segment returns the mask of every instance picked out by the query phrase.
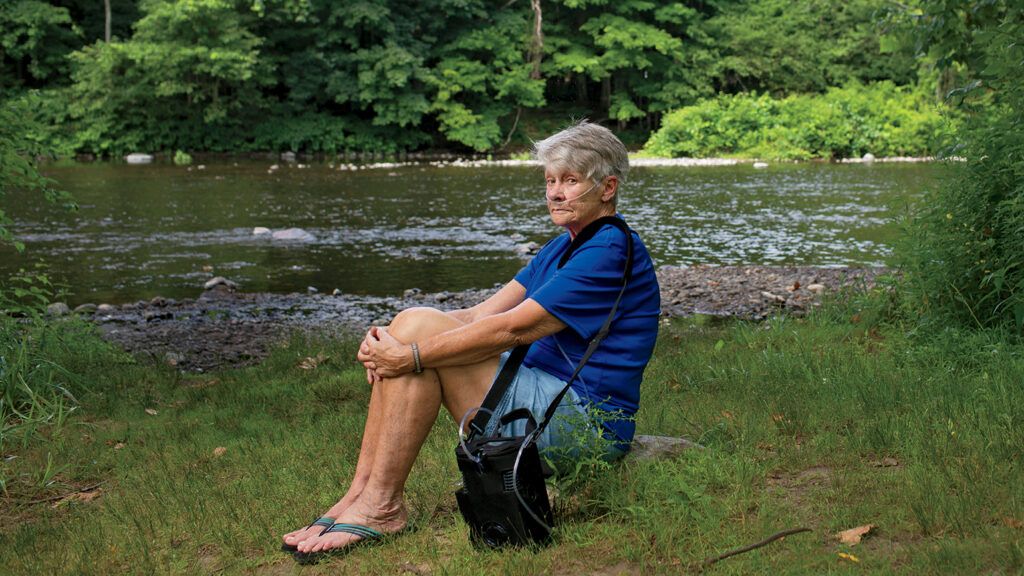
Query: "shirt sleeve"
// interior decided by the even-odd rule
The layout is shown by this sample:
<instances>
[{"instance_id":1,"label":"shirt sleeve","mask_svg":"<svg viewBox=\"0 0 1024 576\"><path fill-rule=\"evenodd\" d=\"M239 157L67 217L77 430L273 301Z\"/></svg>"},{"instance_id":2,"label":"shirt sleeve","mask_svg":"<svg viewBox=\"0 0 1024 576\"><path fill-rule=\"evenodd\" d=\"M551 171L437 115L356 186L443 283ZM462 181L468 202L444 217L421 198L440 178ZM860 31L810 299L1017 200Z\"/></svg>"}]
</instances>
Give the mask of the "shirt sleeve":
<instances>
[{"instance_id":1,"label":"shirt sleeve","mask_svg":"<svg viewBox=\"0 0 1024 576\"><path fill-rule=\"evenodd\" d=\"M529 290L532 286L533 280L536 275L536 267L537 263L543 261L547 256L546 251L550 250L556 244L557 236L547 242L544 246L540 248L535 256L515 275L514 280Z\"/></svg>"},{"instance_id":2,"label":"shirt sleeve","mask_svg":"<svg viewBox=\"0 0 1024 576\"><path fill-rule=\"evenodd\" d=\"M609 229L589 240L572 255L567 263L546 282L530 295L532 299L578 334L585 341L594 337L608 316L621 288L626 256L626 238L618 229Z\"/></svg>"}]
</instances>

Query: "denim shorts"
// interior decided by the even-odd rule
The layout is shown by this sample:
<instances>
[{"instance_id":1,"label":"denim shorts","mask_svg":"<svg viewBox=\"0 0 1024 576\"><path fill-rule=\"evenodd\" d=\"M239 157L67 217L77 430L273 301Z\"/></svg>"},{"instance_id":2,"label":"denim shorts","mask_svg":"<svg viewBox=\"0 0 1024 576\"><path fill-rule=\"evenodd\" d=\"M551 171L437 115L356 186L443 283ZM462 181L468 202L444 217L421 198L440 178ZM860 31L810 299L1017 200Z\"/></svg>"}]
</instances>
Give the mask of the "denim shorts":
<instances>
[{"instance_id":1,"label":"denim shorts","mask_svg":"<svg viewBox=\"0 0 1024 576\"><path fill-rule=\"evenodd\" d=\"M609 461L617 459L626 454L611 442L604 439L600 427L593 422L581 400L571 386L562 399L551 421L536 441L542 454L558 467L567 461L576 459L586 454L593 454ZM567 383L536 367L520 366L484 431L489 436L498 432L500 436L525 436L527 421L522 419L511 422L498 429L500 417L514 409L525 408L529 410L539 425L550 403ZM505 352L501 356L496 376L504 365L511 353Z\"/></svg>"}]
</instances>

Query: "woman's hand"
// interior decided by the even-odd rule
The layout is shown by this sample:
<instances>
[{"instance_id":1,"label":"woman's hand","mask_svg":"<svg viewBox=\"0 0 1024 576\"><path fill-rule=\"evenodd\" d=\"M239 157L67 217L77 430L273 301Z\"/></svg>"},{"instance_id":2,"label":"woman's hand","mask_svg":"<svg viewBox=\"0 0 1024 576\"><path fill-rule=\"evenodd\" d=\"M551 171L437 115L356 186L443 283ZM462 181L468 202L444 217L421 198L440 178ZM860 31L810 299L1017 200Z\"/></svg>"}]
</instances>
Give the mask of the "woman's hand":
<instances>
[{"instance_id":1,"label":"woman's hand","mask_svg":"<svg viewBox=\"0 0 1024 576\"><path fill-rule=\"evenodd\" d=\"M367 370L367 380L371 385L379 382L384 378L391 378L413 371L414 365L411 348L395 339L382 327L371 327L360 346L357 357Z\"/></svg>"}]
</instances>

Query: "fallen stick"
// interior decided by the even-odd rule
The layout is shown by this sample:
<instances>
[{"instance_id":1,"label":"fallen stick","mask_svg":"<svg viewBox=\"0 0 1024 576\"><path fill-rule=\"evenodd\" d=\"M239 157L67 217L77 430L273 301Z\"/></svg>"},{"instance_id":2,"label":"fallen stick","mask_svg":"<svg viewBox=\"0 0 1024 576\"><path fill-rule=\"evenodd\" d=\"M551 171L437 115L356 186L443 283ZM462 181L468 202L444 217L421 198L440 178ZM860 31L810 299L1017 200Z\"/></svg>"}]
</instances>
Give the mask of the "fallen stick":
<instances>
[{"instance_id":1,"label":"fallen stick","mask_svg":"<svg viewBox=\"0 0 1024 576\"><path fill-rule=\"evenodd\" d=\"M14 499L14 501L20 504L32 505L50 502L64 499L75 494L92 491L106 483L106 481L101 481L101 482L75 490L71 492L55 496L32 500L20 500Z\"/></svg>"},{"instance_id":2,"label":"fallen stick","mask_svg":"<svg viewBox=\"0 0 1024 576\"><path fill-rule=\"evenodd\" d=\"M767 545L776 540L792 535L804 532L810 532L811 529L804 527L780 531L759 542L725 552L714 557L709 557L702 561L701 568L707 568L713 564L729 557L748 552Z\"/></svg>"}]
</instances>

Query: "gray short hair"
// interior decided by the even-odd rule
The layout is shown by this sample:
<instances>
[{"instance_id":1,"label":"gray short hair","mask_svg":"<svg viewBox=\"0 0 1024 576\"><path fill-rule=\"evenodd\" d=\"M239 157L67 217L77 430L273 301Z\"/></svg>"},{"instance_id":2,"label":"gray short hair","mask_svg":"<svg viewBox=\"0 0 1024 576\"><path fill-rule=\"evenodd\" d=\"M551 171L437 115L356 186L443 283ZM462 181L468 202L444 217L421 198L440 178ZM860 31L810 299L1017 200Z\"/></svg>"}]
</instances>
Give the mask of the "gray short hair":
<instances>
[{"instance_id":1,"label":"gray short hair","mask_svg":"<svg viewBox=\"0 0 1024 576\"><path fill-rule=\"evenodd\" d=\"M596 182L613 175L619 179L620 185L624 182L629 170L628 154L624 145L609 129L584 119L545 139L534 143L533 154L545 167L557 167L580 172L583 176Z\"/></svg>"}]
</instances>

